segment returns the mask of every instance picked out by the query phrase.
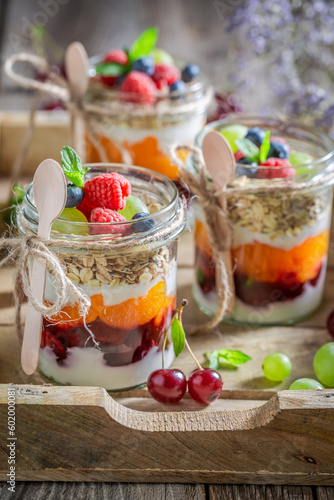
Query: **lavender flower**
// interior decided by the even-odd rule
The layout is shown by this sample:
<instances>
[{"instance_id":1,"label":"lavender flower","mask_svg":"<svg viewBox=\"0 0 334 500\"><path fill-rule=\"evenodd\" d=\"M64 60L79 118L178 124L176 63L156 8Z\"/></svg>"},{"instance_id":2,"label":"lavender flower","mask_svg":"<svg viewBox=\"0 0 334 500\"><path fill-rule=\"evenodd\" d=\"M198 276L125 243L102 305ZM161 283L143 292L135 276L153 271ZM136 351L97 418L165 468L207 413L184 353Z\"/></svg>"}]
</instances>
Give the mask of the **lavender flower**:
<instances>
[{"instance_id":1,"label":"lavender flower","mask_svg":"<svg viewBox=\"0 0 334 500\"><path fill-rule=\"evenodd\" d=\"M228 19L227 30L238 31L247 40L247 50L251 49L251 57L247 58L246 66L241 54L237 58L237 69L231 80L237 90L249 87L252 83L254 70L262 61L268 75L271 90L279 105L285 112L298 117L309 116L313 117L316 123L325 125L328 129L334 127L334 80L332 76L334 72L334 4L323 0L249 0L247 4L237 8ZM239 62L243 61L242 69Z\"/></svg>"}]
</instances>

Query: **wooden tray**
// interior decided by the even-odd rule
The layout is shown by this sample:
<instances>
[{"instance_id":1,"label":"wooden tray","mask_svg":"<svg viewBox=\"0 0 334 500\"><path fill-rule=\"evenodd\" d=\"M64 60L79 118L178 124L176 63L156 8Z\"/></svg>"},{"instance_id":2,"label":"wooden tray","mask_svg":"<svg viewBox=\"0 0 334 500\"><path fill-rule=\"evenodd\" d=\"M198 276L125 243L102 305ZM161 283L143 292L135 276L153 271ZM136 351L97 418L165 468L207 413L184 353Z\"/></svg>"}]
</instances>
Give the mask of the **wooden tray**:
<instances>
[{"instance_id":1,"label":"wooden tray","mask_svg":"<svg viewBox=\"0 0 334 500\"><path fill-rule=\"evenodd\" d=\"M104 389L81 387L56 387L44 384L40 376L28 377L22 373L19 362L20 353L14 327L14 310L10 303L11 279L14 269L3 269L0 274L0 428L0 479L7 480L8 467L7 384L12 383L16 388L16 480L25 480L160 482L255 483L334 485L334 390L314 391L285 391L293 379L301 377L313 377L312 358L318 347L331 339L325 330L325 318L333 306L333 292L334 272L331 254L324 302L320 310L311 318L300 325L282 328L248 329L223 324L217 331L190 338L191 346L202 361L204 351L225 347L245 350L253 359L239 369L222 371L224 390L221 398L208 408L202 408L188 398L177 406L167 407L156 403L144 389L110 396ZM182 236L179 255L179 299L186 296L191 302L185 313L185 323L197 323L205 321L204 315L197 310L191 299L191 285L193 270L186 266L193 248L190 233ZM292 375L284 382L276 385L265 380L261 372L261 362L265 355L277 351L286 352L293 361ZM186 352L174 364L188 373L195 367Z\"/></svg>"}]
</instances>

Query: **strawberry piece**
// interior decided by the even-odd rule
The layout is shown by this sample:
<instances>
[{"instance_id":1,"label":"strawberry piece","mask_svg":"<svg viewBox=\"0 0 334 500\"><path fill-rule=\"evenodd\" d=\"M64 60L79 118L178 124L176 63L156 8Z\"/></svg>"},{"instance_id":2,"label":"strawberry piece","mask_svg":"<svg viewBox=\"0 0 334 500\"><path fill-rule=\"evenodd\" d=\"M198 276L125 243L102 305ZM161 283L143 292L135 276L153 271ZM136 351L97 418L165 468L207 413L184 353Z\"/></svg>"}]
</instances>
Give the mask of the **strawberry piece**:
<instances>
[{"instance_id":1,"label":"strawberry piece","mask_svg":"<svg viewBox=\"0 0 334 500\"><path fill-rule=\"evenodd\" d=\"M109 52L104 56L103 62L105 63L112 62L124 65L128 64L128 57L126 53L122 50L117 49ZM105 85L110 86L114 86L116 83L118 77L110 76L101 76L101 80Z\"/></svg>"},{"instance_id":2,"label":"strawberry piece","mask_svg":"<svg viewBox=\"0 0 334 500\"><path fill-rule=\"evenodd\" d=\"M154 81L158 89L162 89L163 87L171 84L181 79L181 72L176 66L159 63L155 65L155 70L152 76L153 81Z\"/></svg>"},{"instance_id":3,"label":"strawberry piece","mask_svg":"<svg viewBox=\"0 0 334 500\"><path fill-rule=\"evenodd\" d=\"M120 89L120 100L125 102L144 103L154 103L156 99L156 86L153 81L149 76L142 72L136 71L131 71L125 78L121 84Z\"/></svg>"},{"instance_id":4,"label":"strawberry piece","mask_svg":"<svg viewBox=\"0 0 334 500\"><path fill-rule=\"evenodd\" d=\"M256 178L261 179L290 178L296 176L296 172L289 161L285 159L276 158L272 157L267 159L267 160L259 165L262 167L267 166L270 168L260 168L257 172L255 176Z\"/></svg>"},{"instance_id":5,"label":"strawberry piece","mask_svg":"<svg viewBox=\"0 0 334 500\"><path fill-rule=\"evenodd\" d=\"M131 186L128 180L121 175L113 172L114 173L103 174L88 180L85 184L84 188L85 196L84 200L87 199L87 202L97 207L102 207L117 211L123 209L125 206L126 202L125 198L131 194Z\"/></svg>"},{"instance_id":6,"label":"strawberry piece","mask_svg":"<svg viewBox=\"0 0 334 500\"><path fill-rule=\"evenodd\" d=\"M121 215L116 212L116 211L105 208L94 208L91 213L90 222L97 223L117 223L122 222L127 220ZM91 228L91 234L118 234L125 235L128 231L128 226L120 224L115 224L115 225L96 227Z\"/></svg>"}]
</instances>

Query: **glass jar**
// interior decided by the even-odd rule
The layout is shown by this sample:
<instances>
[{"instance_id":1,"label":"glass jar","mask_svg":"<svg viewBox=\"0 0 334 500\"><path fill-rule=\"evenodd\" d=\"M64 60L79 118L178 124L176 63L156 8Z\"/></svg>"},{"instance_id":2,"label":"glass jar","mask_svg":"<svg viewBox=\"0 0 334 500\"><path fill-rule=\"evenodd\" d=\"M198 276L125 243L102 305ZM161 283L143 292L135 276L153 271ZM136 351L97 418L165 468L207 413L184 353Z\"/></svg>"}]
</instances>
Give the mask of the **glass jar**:
<instances>
[{"instance_id":1,"label":"glass jar","mask_svg":"<svg viewBox=\"0 0 334 500\"><path fill-rule=\"evenodd\" d=\"M251 192L251 187L264 187L278 183L282 186L282 179L276 179L274 173L265 179L257 178L258 172L265 167L237 163L235 176L228 188L244 186L246 191L231 193L227 199L227 208L233 236L231 252L236 296L234 311L226 318L227 322L246 324L267 325L291 324L300 321L314 312L321 303L324 288L332 206L332 181L327 174L333 171L334 165L333 141L321 129L272 119L248 117L214 122L204 128L196 139L197 146L201 146L205 134L212 130L220 131L223 127L234 124L243 125L249 128L259 127L284 140L290 145L291 150L306 153L309 157L309 163L296 166L296 176L283 180L283 185L288 186L292 183L303 184L302 190L277 188L273 191ZM209 244L201 208L197 205L195 228L195 260L196 276L193 290L195 299L200 309L213 316L217 310L217 300L215 278L215 266L212 250ZM317 187L311 184L318 180Z\"/></svg>"},{"instance_id":2,"label":"glass jar","mask_svg":"<svg viewBox=\"0 0 334 500\"><path fill-rule=\"evenodd\" d=\"M88 164L86 179L108 172L117 172L129 180L132 187L132 194L145 202L150 212L147 218L150 222L147 228L136 228L133 221L118 223L86 223L57 219L52 228L51 238L60 240L61 244L55 251L65 270L67 277L85 294L90 297L91 305L88 313L84 318L80 314L78 305L72 297L68 297L68 303L59 313L49 318L44 318L40 352L39 371L48 379L59 384L74 385L101 386L111 391L130 389L145 384L150 373L163 365L161 349L165 331L171 321L176 299L176 266L177 238L183 228L183 211L175 185L165 177L142 168L113 164ZM27 189L18 222L22 233L29 231L36 234L38 227L38 214L34 205L31 184ZM45 290L45 302L51 304L55 302L55 289L52 271L48 269ZM165 353L165 363L168 368L174 359L173 347L170 343ZM103 251L96 247L95 243L106 243ZM65 246L74 242L79 243L75 249Z\"/></svg>"},{"instance_id":3,"label":"glass jar","mask_svg":"<svg viewBox=\"0 0 334 500\"><path fill-rule=\"evenodd\" d=\"M162 173L176 182L179 176L178 168L171 161L167 153L170 146L177 143L193 143L196 135L202 128L206 121L208 108L212 95L212 89L205 76L192 83L187 83L185 93L181 95L175 94L171 97L163 90L157 91L157 101L153 104L120 102L120 91L105 85L95 76L95 65L101 61L101 57L91 58L90 83L88 91L85 97L85 104L102 106L106 112L95 116L92 114L98 134L99 141L109 161L135 164ZM87 158L89 162L96 162L101 160L99 152L87 138L86 147ZM176 60L175 64L181 68L186 64Z\"/></svg>"}]
</instances>

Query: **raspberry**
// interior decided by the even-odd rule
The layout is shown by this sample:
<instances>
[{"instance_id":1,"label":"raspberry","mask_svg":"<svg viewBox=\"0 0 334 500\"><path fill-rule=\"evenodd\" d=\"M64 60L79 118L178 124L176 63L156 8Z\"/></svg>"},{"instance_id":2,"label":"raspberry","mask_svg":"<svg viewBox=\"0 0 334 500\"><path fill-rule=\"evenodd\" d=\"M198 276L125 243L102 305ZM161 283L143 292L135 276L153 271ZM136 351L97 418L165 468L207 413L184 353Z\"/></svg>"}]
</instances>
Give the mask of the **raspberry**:
<instances>
[{"instance_id":1,"label":"raspberry","mask_svg":"<svg viewBox=\"0 0 334 500\"><path fill-rule=\"evenodd\" d=\"M126 65L128 62L128 56L123 50L117 49L107 53L104 57L103 62L114 62L119 64Z\"/></svg>"},{"instance_id":2,"label":"raspberry","mask_svg":"<svg viewBox=\"0 0 334 500\"><path fill-rule=\"evenodd\" d=\"M289 161L285 159L276 158L272 157L273 158L269 158L264 162L259 165L262 166L267 166L271 168L260 168L256 174L255 178L262 179L289 178L296 176L296 172Z\"/></svg>"},{"instance_id":3,"label":"raspberry","mask_svg":"<svg viewBox=\"0 0 334 500\"><path fill-rule=\"evenodd\" d=\"M104 208L94 208L91 213L90 222L95 223L106 223L111 222L116 223L122 222L127 220L121 215L116 212L116 211ZM91 228L91 234L119 234L124 235L128 232L128 228L126 225L117 224L113 225L100 227L95 227Z\"/></svg>"},{"instance_id":4,"label":"raspberry","mask_svg":"<svg viewBox=\"0 0 334 500\"><path fill-rule=\"evenodd\" d=\"M128 57L126 53L122 50L117 49L119 50L114 50L107 53L104 57L103 62L105 63L112 62L120 64L125 65L128 63ZM110 76L101 76L101 80L104 84L109 86L113 86L116 84L117 78L118 77Z\"/></svg>"},{"instance_id":5,"label":"raspberry","mask_svg":"<svg viewBox=\"0 0 334 500\"><path fill-rule=\"evenodd\" d=\"M120 97L121 100L126 102L145 103L151 103L155 102L156 96L156 87L154 83L150 77L143 72L135 71L131 71L126 77L121 84L120 89L121 94Z\"/></svg>"},{"instance_id":6,"label":"raspberry","mask_svg":"<svg viewBox=\"0 0 334 500\"><path fill-rule=\"evenodd\" d=\"M159 63L155 65L155 70L152 76L153 81L154 81L158 89L162 89L162 88L171 84L181 79L181 75L180 71L176 66Z\"/></svg>"},{"instance_id":7,"label":"raspberry","mask_svg":"<svg viewBox=\"0 0 334 500\"><path fill-rule=\"evenodd\" d=\"M235 154L234 152L235 161L237 162L242 158L244 157L244 154L240 151L238 150Z\"/></svg>"},{"instance_id":8,"label":"raspberry","mask_svg":"<svg viewBox=\"0 0 334 500\"><path fill-rule=\"evenodd\" d=\"M84 214L88 221L90 219L90 215L92 210L97 207L96 206L96 205L88 201L86 197L84 197L83 200L76 208Z\"/></svg>"},{"instance_id":9,"label":"raspberry","mask_svg":"<svg viewBox=\"0 0 334 500\"><path fill-rule=\"evenodd\" d=\"M85 184L84 189L86 201L98 207L102 207L117 211L125 208L126 201L125 198L131 194L131 186L128 180L121 175L116 173L109 173L107 174L103 174L89 180Z\"/></svg>"}]
</instances>

